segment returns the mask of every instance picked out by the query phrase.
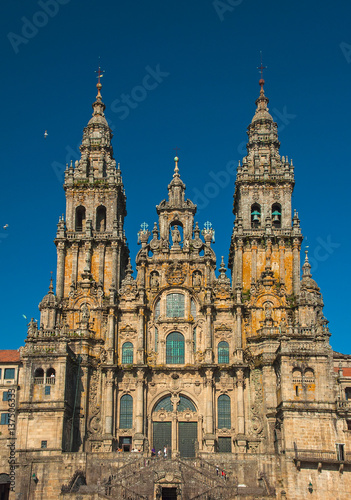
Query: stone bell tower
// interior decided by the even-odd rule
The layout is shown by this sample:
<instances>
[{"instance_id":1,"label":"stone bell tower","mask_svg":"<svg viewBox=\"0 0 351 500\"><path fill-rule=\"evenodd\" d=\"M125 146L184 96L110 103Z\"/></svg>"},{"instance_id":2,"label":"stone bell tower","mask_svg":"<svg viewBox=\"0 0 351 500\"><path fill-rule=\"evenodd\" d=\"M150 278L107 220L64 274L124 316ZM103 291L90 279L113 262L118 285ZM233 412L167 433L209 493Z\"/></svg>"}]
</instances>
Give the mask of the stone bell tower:
<instances>
[{"instance_id":1,"label":"stone bell tower","mask_svg":"<svg viewBox=\"0 0 351 500\"><path fill-rule=\"evenodd\" d=\"M264 323L268 325L267 321L289 321L282 312L287 300L291 300L298 294L300 285L300 251L302 238L298 216L295 211L292 224L291 199L294 186L294 167L287 157L279 155L280 143L278 139L277 126L268 110L268 99L263 91L264 82L262 78L259 83L261 88L259 97L256 101L257 108L248 130L247 154L238 168L235 188L233 213L236 217L229 255L229 267L232 272L233 288L241 295L243 303L248 304L252 298L258 294L261 286L266 292L251 311L250 328L243 328L243 346L247 345L247 335L255 335ZM243 310L239 308L239 316ZM272 297L276 295L277 300Z\"/></svg>"},{"instance_id":2,"label":"stone bell tower","mask_svg":"<svg viewBox=\"0 0 351 500\"><path fill-rule=\"evenodd\" d=\"M117 327L117 296L129 255L124 230L124 218L126 214L126 199L119 164L116 168L111 142L112 134L104 114L105 106L100 95L101 85L99 78L97 98L93 105L93 114L83 133L80 160L66 168L64 184L66 195L66 221L63 215L59 221L55 243L57 247L57 266L56 295L51 279L49 291L38 307L41 311L40 326L33 319L30 324L25 346L22 350L23 369L21 374L24 388L19 406L19 419L26 420L21 427L23 433L19 440L19 448L29 445L33 448L58 449L64 451L82 451L93 436L110 449L111 443L113 402L112 398L113 382L112 367L116 361L115 342ZM89 450L95 445L90 443Z\"/></svg>"}]
</instances>

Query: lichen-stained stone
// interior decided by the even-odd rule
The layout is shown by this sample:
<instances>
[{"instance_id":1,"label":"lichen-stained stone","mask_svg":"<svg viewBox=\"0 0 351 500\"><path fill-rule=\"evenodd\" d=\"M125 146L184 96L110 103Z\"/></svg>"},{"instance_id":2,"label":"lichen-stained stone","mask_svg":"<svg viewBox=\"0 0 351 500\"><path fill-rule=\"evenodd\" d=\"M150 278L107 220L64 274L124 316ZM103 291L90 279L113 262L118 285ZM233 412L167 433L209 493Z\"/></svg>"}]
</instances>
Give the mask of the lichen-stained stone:
<instances>
[{"instance_id":1,"label":"lichen-stained stone","mask_svg":"<svg viewBox=\"0 0 351 500\"><path fill-rule=\"evenodd\" d=\"M112 133L105 118L100 89L93 105L93 115L83 133L80 159L65 172L66 213L58 222L56 291L51 280L49 290L40 305L40 322L30 321L26 342L21 352L16 431L16 495L9 498L53 499L136 498L203 498L210 490L212 498L270 498L296 500L310 498L347 500L351 494L351 357L331 351L328 324L324 316L322 294L312 277L307 252L301 274L300 255L302 236L298 214L291 211L291 198L294 186L294 167L287 157L280 156L277 126L267 108L263 79L255 114L248 128L247 154L237 168L233 209L235 220L229 251L229 278L223 257L216 273L217 260L213 248L215 229L208 220L201 229L196 220L196 207L185 195L185 186L180 176L178 156L174 160L174 174L168 186L168 196L156 206L158 220L151 229L144 223L137 234L141 246L133 270L124 232L126 201L120 167L116 166L111 145ZM5 465L4 450L0 462Z\"/></svg>"}]
</instances>

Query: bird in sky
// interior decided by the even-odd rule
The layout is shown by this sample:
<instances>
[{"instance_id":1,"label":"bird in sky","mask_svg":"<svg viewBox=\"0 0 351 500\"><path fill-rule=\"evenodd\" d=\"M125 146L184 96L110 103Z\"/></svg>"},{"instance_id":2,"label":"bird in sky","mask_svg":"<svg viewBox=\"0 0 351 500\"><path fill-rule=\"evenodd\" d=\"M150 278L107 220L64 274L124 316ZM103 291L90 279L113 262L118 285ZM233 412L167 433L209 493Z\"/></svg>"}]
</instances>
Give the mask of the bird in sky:
<instances>
[{"instance_id":1,"label":"bird in sky","mask_svg":"<svg viewBox=\"0 0 351 500\"><path fill-rule=\"evenodd\" d=\"M3 226L3 230L4 228L5 230L9 227L8 224L6 224Z\"/></svg>"},{"instance_id":2,"label":"bird in sky","mask_svg":"<svg viewBox=\"0 0 351 500\"><path fill-rule=\"evenodd\" d=\"M48 133L46 129L44 133L44 138L46 139L48 135Z\"/></svg>"}]
</instances>

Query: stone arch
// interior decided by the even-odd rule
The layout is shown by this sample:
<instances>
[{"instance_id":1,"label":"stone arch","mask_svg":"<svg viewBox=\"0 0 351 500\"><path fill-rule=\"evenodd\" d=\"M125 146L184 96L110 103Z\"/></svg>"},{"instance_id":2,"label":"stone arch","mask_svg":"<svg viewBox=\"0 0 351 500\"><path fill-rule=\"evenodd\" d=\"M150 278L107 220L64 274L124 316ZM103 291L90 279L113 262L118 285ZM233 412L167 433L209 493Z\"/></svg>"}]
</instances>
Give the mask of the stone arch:
<instances>
[{"instance_id":1,"label":"stone arch","mask_svg":"<svg viewBox=\"0 0 351 500\"><path fill-rule=\"evenodd\" d=\"M85 227L86 214L86 210L84 206L80 205L76 207L75 212L75 231L80 232L84 231Z\"/></svg>"},{"instance_id":2,"label":"stone arch","mask_svg":"<svg viewBox=\"0 0 351 500\"><path fill-rule=\"evenodd\" d=\"M97 207L96 212L96 231L100 232L104 232L106 229L106 207L103 205L101 205Z\"/></svg>"}]
</instances>

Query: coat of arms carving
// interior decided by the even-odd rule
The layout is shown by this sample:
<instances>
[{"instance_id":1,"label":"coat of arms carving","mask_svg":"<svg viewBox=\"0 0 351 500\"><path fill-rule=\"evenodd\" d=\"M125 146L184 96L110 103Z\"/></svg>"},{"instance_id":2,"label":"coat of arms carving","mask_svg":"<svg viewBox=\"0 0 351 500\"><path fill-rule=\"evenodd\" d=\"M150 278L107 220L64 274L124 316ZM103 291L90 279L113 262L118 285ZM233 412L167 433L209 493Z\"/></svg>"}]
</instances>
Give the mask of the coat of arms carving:
<instances>
[{"instance_id":1,"label":"coat of arms carving","mask_svg":"<svg viewBox=\"0 0 351 500\"><path fill-rule=\"evenodd\" d=\"M166 279L169 285L180 285L184 282L186 275L186 271L183 266L180 262L176 262L168 266L166 273Z\"/></svg>"}]
</instances>

